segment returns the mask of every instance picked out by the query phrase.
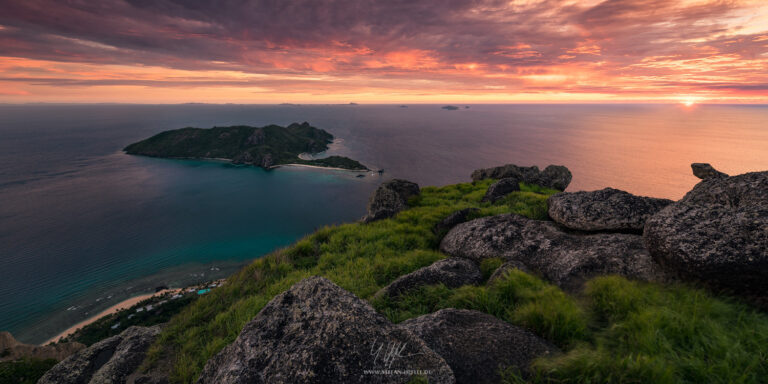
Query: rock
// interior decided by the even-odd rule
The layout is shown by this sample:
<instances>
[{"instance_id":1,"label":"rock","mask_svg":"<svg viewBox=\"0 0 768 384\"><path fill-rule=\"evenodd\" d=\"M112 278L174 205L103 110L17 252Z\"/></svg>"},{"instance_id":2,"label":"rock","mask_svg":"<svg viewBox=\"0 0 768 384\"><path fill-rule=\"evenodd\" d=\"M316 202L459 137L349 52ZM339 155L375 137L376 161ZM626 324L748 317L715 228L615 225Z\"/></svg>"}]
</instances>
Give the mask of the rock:
<instances>
[{"instance_id":1,"label":"rock","mask_svg":"<svg viewBox=\"0 0 768 384\"><path fill-rule=\"evenodd\" d=\"M680 200L680 202L704 206L713 206L717 205L731 208L745 206L751 206L768 205L768 171L754 172L735 176L710 178L704 180L700 182Z\"/></svg>"},{"instance_id":2,"label":"rock","mask_svg":"<svg viewBox=\"0 0 768 384\"><path fill-rule=\"evenodd\" d=\"M459 224L467 221L471 215L479 212L479 208L466 208L461 210L460 210L453 213L434 225L432 229L433 233L438 234L443 234L448 231L455 226Z\"/></svg>"},{"instance_id":3,"label":"rock","mask_svg":"<svg viewBox=\"0 0 768 384\"><path fill-rule=\"evenodd\" d=\"M392 217L399 212L407 207L407 202L410 197L419 195L420 192L418 184L409 181L398 179L394 179L380 185L369 201L367 210L368 214L362 220L367 223L378 220Z\"/></svg>"},{"instance_id":4,"label":"rock","mask_svg":"<svg viewBox=\"0 0 768 384\"><path fill-rule=\"evenodd\" d=\"M566 289L577 289L585 279L600 275L615 274L638 280L663 281L666 277L659 265L651 258L643 243L643 239L640 235L599 233L595 234L580 234L568 233L552 222L535 220L512 214L506 214L476 219L456 226L444 237L439 248L450 256L467 258L479 262L486 258L500 257L508 261L516 261L555 284Z\"/></svg>"},{"instance_id":5,"label":"rock","mask_svg":"<svg viewBox=\"0 0 768 384\"><path fill-rule=\"evenodd\" d=\"M453 371L458 383L497 383L501 381L499 368L514 367L523 372L527 371L531 363L536 358L560 352L557 348L546 341L527 331L479 311L451 309L443 309L434 313L405 321L400 325L425 341L430 348L444 358Z\"/></svg>"},{"instance_id":6,"label":"rock","mask_svg":"<svg viewBox=\"0 0 768 384\"><path fill-rule=\"evenodd\" d=\"M768 172L755 172L736 176L707 178L698 184L680 201L669 206L650 218L646 223L644 231L645 242L652 255L659 263L672 270L680 277L701 282L713 288L731 291L753 298L765 297L768 286Z\"/></svg>"},{"instance_id":7,"label":"rock","mask_svg":"<svg viewBox=\"0 0 768 384\"><path fill-rule=\"evenodd\" d=\"M386 295L392 297L396 297L401 294L420 286L427 285L433 285L441 283L450 288L456 288L464 285L477 284L482 281L482 274L478 265L470 260L461 258L446 258L438 261L432 264L400 277L382 289L376 294L377 296Z\"/></svg>"},{"instance_id":8,"label":"rock","mask_svg":"<svg viewBox=\"0 0 768 384\"><path fill-rule=\"evenodd\" d=\"M547 201L549 215L554 221L571 229L586 231L642 231L646 219L673 202L671 200L636 196L624 191L611 188L606 188L598 191L566 192L560 193L550 196Z\"/></svg>"},{"instance_id":9,"label":"rock","mask_svg":"<svg viewBox=\"0 0 768 384\"><path fill-rule=\"evenodd\" d=\"M541 175L543 181L542 185L559 190L565 190L572 180L572 175L569 169L565 166L553 165L549 165L544 170Z\"/></svg>"},{"instance_id":10,"label":"rock","mask_svg":"<svg viewBox=\"0 0 768 384\"><path fill-rule=\"evenodd\" d=\"M484 169L480 169L473 171L471 176L473 181L477 181L490 178L493 179L516 178L520 181L528 184L532 184L560 190L565 190L569 184L572 178L571 172L564 166L549 165L542 173L536 166L526 167L520 167L513 164L508 164L502 166Z\"/></svg>"},{"instance_id":11,"label":"rock","mask_svg":"<svg viewBox=\"0 0 768 384\"><path fill-rule=\"evenodd\" d=\"M15 360L24 358L47 359L51 359L62 360L82 349L86 347L82 344L77 342L60 343L41 346L29 344L24 344L19 342L8 332L0 332L0 361Z\"/></svg>"},{"instance_id":12,"label":"rock","mask_svg":"<svg viewBox=\"0 0 768 384\"><path fill-rule=\"evenodd\" d=\"M269 153L265 153L261 158L261 162L260 160L259 166L266 169L270 169L274 164L273 156Z\"/></svg>"},{"instance_id":13,"label":"rock","mask_svg":"<svg viewBox=\"0 0 768 384\"><path fill-rule=\"evenodd\" d=\"M95 384L110 383L124 383L129 375L135 371L144 359L147 349L160 333L160 326L146 327L131 326L120 334L103 340L80 351L57 364L39 380L37 384L91 383Z\"/></svg>"},{"instance_id":14,"label":"rock","mask_svg":"<svg viewBox=\"0 0 768 384\"><path fill-rule=\"evenodd\" d=\"M244 329L235 341L209 360L199 378L198 383L403 383L410 381L411 375L396 372L419 370L426 371L430 383L455 383L451 369L441 357L427 347L423 341L408 331L393 325L386 318L379 314L365 301L342 289L325 278L311 277L297 283L287 291L274 297ZM389 375L381 370L391 370Z\"/></svg>"},{"instance_id":15,"label":"rock","mask_svg":"<svg viewBox=\"0 0 768 384\"><path fill-rule=\"evenodd\" d=\"M492 273L487 282L488 285L493 284L497 280L501 278L506 275L509 271L514 269L518 269L526 273L532 273L521 261L517 260L513 260L506 262L499 267Z\"/></svg>"},{"instance_id":16,"label":"rock","mask_svg":"<svg viewBox=\"0 0 768 384\"><path fill-rule=\"evenodd\" d=\"M719 171L715 169L708 163L692 163L691 166L694 175L700 179L706 179L716 177L727 177L728 175Z\"/></svg>"},{"instance_id":17,"label":"rock","mask_svg":"<svg viewBox=\"0 0 768 384\"><path fill-rule=\"evenodd\" d=\"M509 177L497 181L489 186L485 195L481 201L488 202L495 202L503 198L509 194L516 191L520 191L519 184L520 180L514 177Z\"/></svg>"}]
</instances>

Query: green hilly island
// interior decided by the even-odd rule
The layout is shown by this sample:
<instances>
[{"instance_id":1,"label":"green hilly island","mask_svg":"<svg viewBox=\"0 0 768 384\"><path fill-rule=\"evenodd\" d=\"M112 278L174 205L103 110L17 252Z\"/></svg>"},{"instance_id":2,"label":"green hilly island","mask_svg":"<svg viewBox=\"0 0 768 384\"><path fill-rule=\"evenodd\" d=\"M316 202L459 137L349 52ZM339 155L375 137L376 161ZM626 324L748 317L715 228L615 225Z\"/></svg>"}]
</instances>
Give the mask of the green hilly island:
<instances>
[{"instance_id":1,"label":"green hilly island","mask_svg":"<svg viewBox=\"0 0 768 384\"><path fill-rule=\"evenodd\" d=\"M342 156L332 156L324 158L306 160L298 157L303 153L316 153L326 151L334 136L324 130L312 126L305 122L291 124L285 127L270 125L262 127L244 126L216 127L205 129L188 127L174 130L165 131L149 138L125 147L124 151L128 154L167 158L216 159L225 159L237 164L249 164L267 169L284 164L296 164L364 171L369 169L358 161Z\"/></svg>"}]
</instances>

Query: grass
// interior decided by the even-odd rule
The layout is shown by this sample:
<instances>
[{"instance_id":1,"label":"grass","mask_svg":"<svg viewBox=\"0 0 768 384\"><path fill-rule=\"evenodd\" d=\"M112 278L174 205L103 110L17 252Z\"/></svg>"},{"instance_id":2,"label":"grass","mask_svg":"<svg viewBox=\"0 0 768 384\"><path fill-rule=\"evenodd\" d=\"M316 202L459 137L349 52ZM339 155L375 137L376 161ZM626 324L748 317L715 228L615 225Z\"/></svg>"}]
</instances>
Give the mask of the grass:
<instances>
[{"instance_id":1,"label":"grass","mask_svg":"<svg viewBox=\"0 0 768 384\"><path fill-rule=\"evenodd\" d=\"M592 343L579 345L558 358L538 361L535 365L538 382L549 383L761 383L768 379L768 317L744 305L725 298L717 298L704 291L680 285L665 286L634 282L618 277L599 277L587 283L585 297L597 323L601 325Z\"/></svg>"},{"instance_id":2,"label":"grass","mask_svg":"<svg viewBox=\"0 0 768 384\"><path fill-rule=\"evenodd\" d=\"M480 202L492 180L441 187L424 187L421 195L410 202L412 208L391 219L365 224L349 224L323 228L291 246L261 258L229 278L226 284L198 300L173 319L149 352L144 367L150 368L161 359L173 358L172 382L192 383L207 360L235 339L245 324L252 319L269 300L303 278L315 275L325 276L343 288L363 298L370 298L380 289L398 277L445 257L436 250L439 240L432 230L434 224L457 210L470 207L480 208L479 216L511 212L542 218L542 212L546 212L546 197L555 191L523 185L521 191L494 205Z\"/></svg>"},{"instance_id":3,"label":"grass","mask_svg":"<svg viewBox=\"0 0 768 384\"><path fill-rule=\"evenodd\" d=\"M58 362L54 359L24 359L22 360L0 362L0 384L34 384L51 368Z\"/></svg>"},{"instance_id":4,"label":"grass","mask_svg":"<svg viewBox=\"0 0 768 384\"><path fill-rule=\"evenodd\" d=\"M149 352L143 369L172 362L171 382L193 383L206 361L235 339L245 324L252 319L267 302L299 280L314 275L325 276L343 288L370 301L375 308L395 323L443 308L462 308L478 310L526 328L558 345L565 352L551 358L536 360L530 376L524 377L513 366L502 371L504 382L567 383L761 383L768 375L768 316L754 311L742 304L682 285L666 286L633 282L617 277L602 277L590 280L582 294L570 295L537 277L512 269L491 284L448 288L442 285L424 286L392 299L373 296L377 291L398 277L446 257L437 250L440 238L431 231L434 224L459 209L477 207L477 217L512 212L538 219L546 219L546 198L555 191L526 185L496 204L480 202L491 180L441 187L425 187L420 196L410 201L411 208L390 219L367 224L349 224L323 228L292 245L257 260L231 277L225 285L199 299L173 318ZM503 260L490 258L480 264L486 281ZM423 378L413 378L413 382L424 382Z\"/></svg>"},{"instance_id":5,"label":"grass","mask_svg":"<svg viewBox=\"0 0 768 384\"><path fill-rule=\"evenodd\" d=\"M464 286L452 290L443 285L423 286L394 300L385 297L373 299L373 306L395 323L445 308L470 309L481 311L514 324L527 328L561 346L567 346L588 337L588 319L585 313L574 300L556 287L544 282L540 279L513 268L501 279L487 286Z\"/></svg>"}]
</instances>

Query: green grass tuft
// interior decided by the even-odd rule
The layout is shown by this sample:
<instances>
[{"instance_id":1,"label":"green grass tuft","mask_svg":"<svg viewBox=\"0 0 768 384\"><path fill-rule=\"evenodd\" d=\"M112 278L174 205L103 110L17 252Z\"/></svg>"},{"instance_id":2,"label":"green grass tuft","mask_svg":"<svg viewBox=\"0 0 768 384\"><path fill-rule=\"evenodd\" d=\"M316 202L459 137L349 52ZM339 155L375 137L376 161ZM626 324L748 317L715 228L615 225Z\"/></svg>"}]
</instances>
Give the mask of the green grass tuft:
<instances>
[{"instance_id":1,"label":"green grass tuft","mask_svg":"<svg viewBox=\"0 0 768 384\"><path fill-rule=\"evenodd\" d=\"M50 369L58 362L54 359L23 359L21 360L0 362L0 384L34 384Z\"/></svg>"},{"instance_id":2,"label":"green grass tuft","mask_svg":"<svg viewBox=\"0 0 768 384\"><path fill-rule=\"evenodd\" d=\"M561 357L537 362L536 367L539 372L539 382L578 383L761 383L768 378L768 317L741 304L722 298L716 298L704 291L680 285L664 286L634 282L618 277L599 277L587 283L586 294L590 307L599 321L606 322L597 334L594 342L578 346Z\"/></svg>"}]
</instances>

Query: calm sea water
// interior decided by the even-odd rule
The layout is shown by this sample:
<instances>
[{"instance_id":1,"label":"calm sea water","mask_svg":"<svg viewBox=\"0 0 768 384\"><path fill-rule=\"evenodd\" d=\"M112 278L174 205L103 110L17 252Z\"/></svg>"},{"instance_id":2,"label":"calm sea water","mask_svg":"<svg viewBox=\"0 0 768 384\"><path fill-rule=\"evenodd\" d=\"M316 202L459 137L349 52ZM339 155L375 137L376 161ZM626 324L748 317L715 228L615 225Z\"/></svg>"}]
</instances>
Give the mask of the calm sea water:
<instances>
[{"instance_id":1,"label":"calm sea water","mask_svg":"<svg viewBox=\"0 0 768 384\"><path fill-rule=\"evenodd\" d=\"M0 330L9 330L24 342L42 342L67 327L131 295L148 292L158 285L180 285L226 276L250 260L289 243L323 225L356 220L363 215L367 198L382 179L375 175L360 179L346 172L289 168L270 171L213 162L163 160L129 156L119 151L125 145L164 130L188 126L263 125L307 121L334 134L340 141L330 152L354 158L373 168L385 168L385 177L409 178L423 185L439 185L467 181L472 169L508 163L532 165L564 164L575 174L569 190L589 190L610 186L643 195L679 198L696 183L688 165L692 162L711 162L716 168L731 174L768 169L768 106L587 105L475 105L451 112L435 105L393 106L273 106L205 105L145 106L129 105L42 105L0 106Z\"/></svg>"}]
</instances>

